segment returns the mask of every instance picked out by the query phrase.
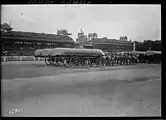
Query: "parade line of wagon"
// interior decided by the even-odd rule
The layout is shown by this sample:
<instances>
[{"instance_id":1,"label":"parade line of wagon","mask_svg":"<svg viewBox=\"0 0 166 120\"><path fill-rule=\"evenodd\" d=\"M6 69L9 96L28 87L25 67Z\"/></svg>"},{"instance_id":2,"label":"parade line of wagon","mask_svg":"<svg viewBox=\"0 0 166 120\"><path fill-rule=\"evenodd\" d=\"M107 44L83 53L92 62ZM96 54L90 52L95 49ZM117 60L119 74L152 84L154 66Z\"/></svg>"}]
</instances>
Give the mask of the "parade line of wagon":
<instances>
[{"instance_id":1,"label":"parade line of wagon","mask_svg":"<svg viewBox=\"0 0 166 120\"><path fill-rule=\"evenodd\" d=\"M45 59L45 63L48 65L60 66L69 67L77 67L86 66L90 67L101 66L107 66L124 65L137 64L141 62L141 58L140 55L136 54L117 54L111 55L105 54L102 50L98 49L86 49L68 48L55 48L53 49L39 49L34 52L34 56L37 57L44 57ZM144 57L144 62L150 63L150 57L146 55L146 57Z\"/></svg>"}]
</instances>

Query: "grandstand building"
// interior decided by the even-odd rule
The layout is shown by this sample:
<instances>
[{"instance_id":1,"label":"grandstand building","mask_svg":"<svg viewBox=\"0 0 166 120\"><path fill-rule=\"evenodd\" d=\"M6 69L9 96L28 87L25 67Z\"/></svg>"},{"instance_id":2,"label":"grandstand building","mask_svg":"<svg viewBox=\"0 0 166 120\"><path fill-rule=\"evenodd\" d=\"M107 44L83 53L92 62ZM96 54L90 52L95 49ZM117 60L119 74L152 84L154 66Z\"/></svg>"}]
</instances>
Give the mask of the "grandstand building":
<instances>
[{"instance_id":1,"label":"grandstand building","mask_svg":"<svg viewBox=\"0 0 166 120\"><path fill-rule=\"evenodd\" d=\"M90 43L93 47L93 48L98 49L100 49L104 51L111 52L123 52L121 51L126 52L131 52L133 49L133 43L131 41L123 40L110 39L104 38L95 38L97 39L92 39L92 40L88 42L88 44L89 42L88 47Z\"/></svg>"},{"instance_id":2,"label":"grandstand building","mask_svg":"<svg viewBox=\"0 0 166 120\"><path fill-rule=\"evenodd\" d=\"M49 48L66 47L75 47L75 43L73 39L67 35L66 36L64 35L48 34L42 33L24 32L19 31L3 32L1 30L1 53L4 54L4 53L7 54L19 56L24 55L32 55L35 50L38 49Z\"/></svg>"},{"instance_id":3,"label":"grandstand building","mask_svg":"<svg viewBox=\"0 0 166 120\"><path fill-rule=\"evenodd\" d=\"M82 30L81 28L81 32L77 34L78 38L76 38L76 43L80 44L80 47L82 47L86 44L88 40L87 35L86 36Z\"/></svg>"},{"instance_id":4,"label":"grandstand building","mask_svg":"<svg viewBox=\"0 0 166 120\"><path fill-rule=\"evenodd\" d=\"M133 44L130 39L130 41L127 40L127 36L124 36L120 37L120 40L113 39L109 39L106 37L101 38L97 38L97 34L96 37L92 37L91 39L88 39L86 35L82 32L82 29L80 33L78 33L78 39L77 37L76 42L83 46L85 48L94 49L92 48L96 49L100 49L106 52L131 52L133 49Z\"/></svg>"}]
</instances>

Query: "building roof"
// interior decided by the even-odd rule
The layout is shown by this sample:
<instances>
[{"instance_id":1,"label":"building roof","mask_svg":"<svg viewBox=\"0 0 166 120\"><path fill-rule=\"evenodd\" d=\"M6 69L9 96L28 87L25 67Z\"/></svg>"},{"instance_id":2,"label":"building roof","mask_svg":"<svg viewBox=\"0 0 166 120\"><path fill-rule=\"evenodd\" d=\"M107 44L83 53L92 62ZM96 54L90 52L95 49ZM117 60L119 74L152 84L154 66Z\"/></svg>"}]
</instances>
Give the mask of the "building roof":
<instances>
[{"instance_id":1,"label":"building roof","mask_svg":"<svg viewBox=\"0 0 166 120\"><path fill-rule=\"evenodd\" d=\"M47 39L31 38L27 38L21 37L17 38L19 37L12 37L8 36L10 37L1 37L1 39L12 39L21 40L25 40L38 41L42 41L55 42L59 42L70 43L74 43L74 41L63 40L59 40Z\"/></svg>"},{"instance_id":2,"label":"building roof","mask_svg":"<svg viewBox=\"0 0 166 120\"><path fill-rule=\"evenodd\" d=\"M15 38L20 39L36 40L51 41L62 41L60 42L67 41L74 42L74 41L71 37L67 36L65 36L53 34L38 33L28 32L17 31L14 31L10 32L1 32L1 38L8 38L17 39Z\"/></svg>"},{"instance_id":3,"label":"building roof","mask_svg":"<svg viewBox=\"0 0 166 120\"><path fill-rule=\"evenodd\" d=\"M132 43L129 41L125 41L114 39L108 39L100 38L96 38L94 39L93 39L89 42L92 42L92 44L107 44L112 43L110 44L115 43Z\"/></svg>"}]
</instances>

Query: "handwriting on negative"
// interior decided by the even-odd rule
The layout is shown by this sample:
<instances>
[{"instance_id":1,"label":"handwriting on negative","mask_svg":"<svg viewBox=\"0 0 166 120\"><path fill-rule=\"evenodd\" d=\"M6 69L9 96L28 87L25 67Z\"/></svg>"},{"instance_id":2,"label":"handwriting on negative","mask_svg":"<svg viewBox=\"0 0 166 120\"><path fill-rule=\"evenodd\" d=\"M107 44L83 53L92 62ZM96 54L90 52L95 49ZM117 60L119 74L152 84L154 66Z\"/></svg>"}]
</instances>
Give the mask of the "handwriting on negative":
<instances>
[{"instance_id":1,"label":"handwriting on negative","mask_svg":"<svg viewBox=\"0 0 166 120\"><path fill-rule=\"evenodd\" d=\"M88 0L68 0L70 1L62 0L31 0L27 3L32 4L51 4L55 3L60 4L89 4L92 3Z\"/></svg>"},{"instance_id":2,"label":"handwriting on negative","mask_svg":"<svg viewBox=\"0 0 166 120\"><path fill-rule=\"evenodd\" d=\"M51 4L55 2L52 0L31 0L27 3L32 4Z\"/></svg>"},{"instance_id":3,"label":"handwriting on negative","mask_svg":"<svg viewBox=\"0 0 166 120\"><path fill-rule=\"evenodd\" d=\"M10 109L9 110L9 114L13 115L14 114L18 113L23 112L23 109L21 108L12 108Z\"/></svg>"}]
</instances>

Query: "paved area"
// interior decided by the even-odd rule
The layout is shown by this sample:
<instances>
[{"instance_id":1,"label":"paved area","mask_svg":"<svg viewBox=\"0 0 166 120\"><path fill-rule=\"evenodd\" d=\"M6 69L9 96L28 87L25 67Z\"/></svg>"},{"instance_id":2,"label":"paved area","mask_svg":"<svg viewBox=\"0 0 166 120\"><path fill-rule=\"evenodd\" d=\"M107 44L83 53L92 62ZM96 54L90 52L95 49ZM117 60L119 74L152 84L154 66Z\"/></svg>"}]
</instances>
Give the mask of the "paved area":
<instances>
[{"instance_id":1,"label":"paved area","mask_svg":"<svg viewBox=\"0 0 166 120\"><path fill-rule=\"evenodd\" d=\"M2 115L5 116L160 116L161 112L160 107L161 109L161 65L146 65L142 64L138 65L101 68L68 69L46 66L42 63L30 62L26 62L22 63L3 63L2 66Z\"/></svg>"}]
</instances>

